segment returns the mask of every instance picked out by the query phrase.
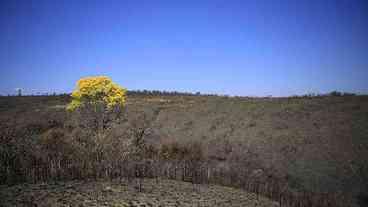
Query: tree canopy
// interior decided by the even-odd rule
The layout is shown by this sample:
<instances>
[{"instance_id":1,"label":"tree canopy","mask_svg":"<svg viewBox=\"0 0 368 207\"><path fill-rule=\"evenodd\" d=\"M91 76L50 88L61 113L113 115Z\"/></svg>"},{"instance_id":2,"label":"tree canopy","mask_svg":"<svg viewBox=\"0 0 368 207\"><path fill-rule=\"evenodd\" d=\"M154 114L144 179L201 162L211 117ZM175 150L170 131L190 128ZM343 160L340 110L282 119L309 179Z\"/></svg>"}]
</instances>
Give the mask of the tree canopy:
<instances>
[{"instance_id":1,"label":"tree canopy","mask_svg":"<svg viewBox=\"0 0 368 207\"><path fill-rule=\"evenodd\" d=\"M67 108L69 111L73 111L87 104L95 105L99 105L101 104L107 107L107 109L111 109L116 106L121 107L125 105L126 99L126 94L127 90L112 81L109 77L105 76L97 76L93 77L89 77L81 78L77 83L76 89L72 93L72 101Z\"/></svg>"}]
</instances>

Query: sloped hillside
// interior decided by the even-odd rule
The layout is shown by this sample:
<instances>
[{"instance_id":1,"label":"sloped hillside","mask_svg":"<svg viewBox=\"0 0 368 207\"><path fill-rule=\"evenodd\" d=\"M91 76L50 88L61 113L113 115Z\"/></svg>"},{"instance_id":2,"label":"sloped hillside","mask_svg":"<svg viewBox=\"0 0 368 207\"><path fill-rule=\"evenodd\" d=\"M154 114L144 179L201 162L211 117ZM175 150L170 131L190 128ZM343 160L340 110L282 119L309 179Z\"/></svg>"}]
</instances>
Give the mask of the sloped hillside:
<instances>
[{"instance_id":1,"label":"sloped hillside","mask_svg":"<svg viewBox=\"0 0 368 207\"><path fill-rule=\"evenodd\" d=\"M248 153L251 161L256 162L261 170L272 169L274 174L288 179L289 183L297 189L307 189L311 191L342 191L358 193L366 191L368 147L368 96L363 96L296 98L234 98L210 96L155 96L136 95L128 97L126 110L126 120L142 119L149 129L144 138L153 145L159 146L163 143L173 142L184 143L194 140L201 141L207 158L226 165L226 161L238 153ZM48 97L0 97L0 113L1 129L5 131L10 128L34 130L40 133L55 125L62 125L67 117L64 107L69 100L66 96L52 96Z\"/></svg>"},{"instance_id":2,"label":"sloped hillside","mask_svg":"<svg viewBox=\"0 0 368 207\"><path fill-rule=\"evenodd\" d=\"M357 172L357 168L364 164L362 159L367 158L368 134L368 97L361 96L359 97L332 97L310 98L275 98L257 99L212 97L136 98L132 100L127 109L142 110L156 110L156 115L152 122L152 128L151 139L164 141L168 139L172 139L182 142L190 140L200 140L204 142L210 156L224 160L233 150L250 151L256 155L256 159L266 167L274 167L278 173L289 176L296 186L301 185L311 190L332 191L341 189L356 190L361 180ZM226 153L226 145L231 145Z\"/></svg>"}]
</instances>

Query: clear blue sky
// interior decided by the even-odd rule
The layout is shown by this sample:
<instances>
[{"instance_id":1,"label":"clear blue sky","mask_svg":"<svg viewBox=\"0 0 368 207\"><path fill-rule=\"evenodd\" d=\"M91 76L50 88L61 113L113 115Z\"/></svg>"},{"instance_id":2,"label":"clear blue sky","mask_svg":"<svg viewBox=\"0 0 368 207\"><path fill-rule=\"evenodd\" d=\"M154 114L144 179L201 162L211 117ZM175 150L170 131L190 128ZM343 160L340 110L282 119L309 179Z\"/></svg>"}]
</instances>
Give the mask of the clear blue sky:
<instances>
[{"instance_id":1,"label":"clear blue sky","mask_svg":"<svg viewBox=\"0 0 368 207\"><path fill-rule=\"evenodd\" d=\"M346 0L331 1L327 0L271 0L237 1L195 0L107 1L73 0L69 1L53 0L42 1L20 0L0 1L0 94L14 93L16 88L22 88L27 92L70 92L80 77L94 75L107 75L120 84L130 89L170 90L237 95L282 96L312 92L322 93L334 90L364 93L368 93L368 1Z\"/></svg>"}]
</instances>

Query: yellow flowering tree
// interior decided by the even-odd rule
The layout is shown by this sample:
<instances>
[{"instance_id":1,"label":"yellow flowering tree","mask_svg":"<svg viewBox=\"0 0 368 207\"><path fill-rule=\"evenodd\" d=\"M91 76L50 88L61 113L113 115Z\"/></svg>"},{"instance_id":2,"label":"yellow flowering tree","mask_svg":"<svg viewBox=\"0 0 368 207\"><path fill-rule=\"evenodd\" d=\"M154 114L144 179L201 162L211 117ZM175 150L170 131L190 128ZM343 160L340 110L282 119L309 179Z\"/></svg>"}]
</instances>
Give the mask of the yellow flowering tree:
<instances>
[{"instance_id":1,"label":"yellow flowering tree","mask_svg":"<svg viewBox=\"0 0 368 207\"><path fill-rule=\"evenodd\" d=\"M117 84L112 81L109 77L103 76L98 76L94 77L88 77L80 79L77 83L77 88L73 91L72 95L72 101L67 108L69 111L73 111L79 108L84 107L87 105L91 105L97 107L97 106L104 107L109 110L113 109L115 107L123 107L126 101L126 89L121 87Z\"/></svg>"},{"instance_id":2,"label":"yellow flowering tree","mask_svg":"<svg viewBox=\"0 0 368 207\"><path fill-rule=\"evenodd\" d=\"M82 128L87 129L94 134L99 134L104 133L104 131L119 120L121 113L126 101L126 89L113 82L108 76L97 76L93 77L87 77L79 80L75 89L72 93L72 102L67 106L67 110L72 112L76 125Z\"/></svg>"},{"instance_id":3,"label":"yellow flowering tree","mask_svg":"<svg viewBox=\"0 0 368 207\"><path fill-rule=\"evenodd\" d=\"M99 173L107 170L109 161L113 160L117 157L124 157L129 152L130 140L115 136L117 129L120 125L120 118L126 102L126 89L113 82L109 77L103 76L81 78L78 82L76 87L71 96L72 100L66 108L70 113L71 135L74 145L78 150L81 155L83 163L81 165L86 166L90 171L88 173L98 176ZM120 147L120 152L114 149Z\"/></svg>"}]
</instances>

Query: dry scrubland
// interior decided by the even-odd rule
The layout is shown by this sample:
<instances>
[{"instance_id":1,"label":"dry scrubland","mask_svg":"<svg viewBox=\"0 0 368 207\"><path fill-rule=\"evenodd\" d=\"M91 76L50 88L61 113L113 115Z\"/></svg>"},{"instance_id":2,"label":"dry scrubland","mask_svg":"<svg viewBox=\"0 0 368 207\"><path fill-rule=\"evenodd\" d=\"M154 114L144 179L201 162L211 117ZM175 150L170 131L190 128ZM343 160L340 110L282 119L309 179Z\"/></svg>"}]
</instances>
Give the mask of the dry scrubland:
<instances>
[{"instance_id":1,"label":"dry scrubland","mask_svg":"<svg viewBox=\"0 0 368 207\"><path fill-rule=\"evenodd\" d=\"M129 95L124 119L112 134L118 136L121 131L131 127L138 129L142 138L153 154L163 156L166 160L157 165L160 169L147 172L148 177L159 176L196 183L213 183L232 186L261 194L281 203L276 199L283 195L282 206L290 196L298 195L297 201L290 202L289 206L334 206L333 202L339 198L346 202L351 194L362 207L367 203L368 173L367 161L368 155L368 96L282 98L233 98L210 96L169 96ZM43 155L35 155L41 148L31 143L48 135L62 135L69 130L69 117L65 110L65 105L70 101L68 96L50 96L48 97L0 97L0 109L2 164L7 164L8 168L2 167L0 176L2 184L12 184L48 180L49 174L43 175L29 175L21 168L29 162L15 157L12 163L5 163L13 146L10 137L24 140L24 153L31 153L37 161ZM144 183L139 196L148 196L153 205L155 199L162 201L166 199L176 200L175 193L183 197L177 201L190 200L191 193L185 194L192 184L184 182L165 181L162 185L173 185L177 189L173 192L171 187L163 187L159 191L151 190L154 186L148 180L146 188ZM11 200L14 195L29 197L29 193L38 192L40 197L52 191L53 185L36 185L1 187L1 196L10 197L3 192L11 192ZM115 202L115 196L125 187L101 182L84 183L75 185L71 190L80 189L80 195L75 193L75 198L92 199L84 193L88 185L100 186L96 192L106 193L101 186L112 185L113 192L106 198ZM197 197L209 198L217 196L217 192L235 202L236 198L229 196L240 191L223 187L209 188L203 187ZM190 169L193 159L179 153L185 152L196 153L189 150L200 145L200 160L196 160L196 169L184 175L181 169ZM67 173L54 176L51 180L68 180ZM126 193L127 199L122 202L133 200L134 191L129 189ZM202 178L211 171L218 174L210 178ZM64 193L68 193L67 182L62 187ZM111 171L108 177L119 176ZM247 198L252 199L252 194L246 194ZM93 176L105 177L100 173ZM338 205L345 206L341 200ZM128 188L137 187L133 185Z\"/></svg>"}]
</instances>

